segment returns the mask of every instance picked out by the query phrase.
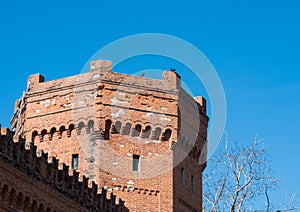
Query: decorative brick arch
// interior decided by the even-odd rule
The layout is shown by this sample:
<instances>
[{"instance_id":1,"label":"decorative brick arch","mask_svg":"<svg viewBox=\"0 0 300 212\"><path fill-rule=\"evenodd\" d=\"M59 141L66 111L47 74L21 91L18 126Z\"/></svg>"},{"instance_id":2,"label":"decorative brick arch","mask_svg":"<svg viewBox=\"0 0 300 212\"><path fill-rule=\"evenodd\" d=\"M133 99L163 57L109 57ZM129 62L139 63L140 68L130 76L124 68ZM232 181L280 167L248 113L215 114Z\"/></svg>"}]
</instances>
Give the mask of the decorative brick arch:
<instances>
[{"instance_id":1,"label":"decorative brick arch","mask_svg":"<svg viewBox=\"0 0 300 212\"><path fill-rule=\"evenodd\" d=\"M36 137L37 139L38 137L38 133L36 130L32 132L31 141L34 145L37 141Z\"/></svg>"},{"instance_id":2,"label":"decorative brick arch","mask_svg":"<svg viewBox=\"0 0 300 212\"><path fill-rule=\"evenodd\" d=\"M47 130L46 129L42 129L44 130L41 130L40 137L40 142L45 142L47 134Z\"/></svg>"}]
</instances>

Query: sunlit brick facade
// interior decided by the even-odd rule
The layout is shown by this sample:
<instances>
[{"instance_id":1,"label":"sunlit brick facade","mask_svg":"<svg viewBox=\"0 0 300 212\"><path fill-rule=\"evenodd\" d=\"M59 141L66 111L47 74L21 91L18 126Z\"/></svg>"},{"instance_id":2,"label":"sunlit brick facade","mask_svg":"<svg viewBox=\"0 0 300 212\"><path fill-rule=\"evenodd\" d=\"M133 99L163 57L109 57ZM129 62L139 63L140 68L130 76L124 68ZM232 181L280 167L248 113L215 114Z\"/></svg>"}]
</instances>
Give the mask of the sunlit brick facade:
<instances>
[{"instance_id":1,"label":"sunlit brick facade","mask_svg":"<svg viewBox=\"0 0 300 212\"><path fill-rule=\"evenodd\" d=\"M207 131L208 118L206 114L206 100L201 97L193 98L182 89L180 76L173 71L165 71L160 80L111 72L112 62L100 60L91 62L89 72L66 78L50 81L45 81L43 76L39 74L28 77L27 88L22 98L16 101L15 113L11 121L13 131L30 143L37 146L38 151L47 152L48 156L55 157L73 169L78 171L97 183L99 192L104 188L110 193L114 194L125 201L125 206L131 211L202 211L202 172L205 166Z\"/></svg>"}]
</instances>

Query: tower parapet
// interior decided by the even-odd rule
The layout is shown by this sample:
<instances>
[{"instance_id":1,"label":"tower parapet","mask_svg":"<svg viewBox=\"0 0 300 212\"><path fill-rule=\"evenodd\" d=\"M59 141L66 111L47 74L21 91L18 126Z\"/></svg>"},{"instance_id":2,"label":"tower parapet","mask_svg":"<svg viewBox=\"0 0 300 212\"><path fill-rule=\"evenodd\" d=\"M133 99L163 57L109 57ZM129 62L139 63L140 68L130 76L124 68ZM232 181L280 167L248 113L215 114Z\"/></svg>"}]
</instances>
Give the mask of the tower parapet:
<instances>
[{"instance_id":1,"label":"tower parapet","mask_svg":"<svg viewBox=\"0 0 300 212\"><path fill-rule=\"evenodd\" d=\"M194 196L196 200L192 202L183 196L178 197L176 193L187 194L189 187L182 187L180 181L180 169L184 167L189 175L195 177L194 184L201 184L201 174L204 167L199 164L200 155L206 153L207 125L206 104L205 99L201 97L193 98L181 88L181 78L175 71L164 71L160 80L112 72L112 62L100 60L91 62L89 72L57 80L45 81L40 74L29 76L27 89L21 100L17 100L15 113L11 121L13 129L19 129L19 134L29 142L37 146L41 150L67 164L71 169L75 169L98 183L100 192L102 187L107 187L109 191L124 199L126 204L130 209L143 211L152 210L170 211L182 202L200 210L199 202L201 202L201 187L196 187ZM129 190L132 195L127 194ZM141 195L143 193L151 195Z\"/></svg>"}]
</instances>

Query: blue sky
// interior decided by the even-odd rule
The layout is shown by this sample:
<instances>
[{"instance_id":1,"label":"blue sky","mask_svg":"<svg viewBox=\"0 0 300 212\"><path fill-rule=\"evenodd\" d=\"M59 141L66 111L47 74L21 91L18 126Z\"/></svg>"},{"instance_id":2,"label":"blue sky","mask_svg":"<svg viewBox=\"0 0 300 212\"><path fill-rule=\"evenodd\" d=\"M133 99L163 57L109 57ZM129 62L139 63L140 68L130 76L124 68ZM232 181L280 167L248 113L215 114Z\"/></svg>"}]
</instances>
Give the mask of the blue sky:
<instances>
[{"instance_id":1,"label":"blue sky","mask_svg":"<svg viewBox=\"0 0 300 212\"><path fill-rule=\"evenodd\" d=\"M299 168L300 156L299 122L300 94L300 62L299 58L300 18L299 12L300 4L296 1L257 1L180 1L104 1L40 1L1 1L0 6L0 58L1 75L0 122L5 126L9 126L9 120L13 113L14 100L20 97L25 87L27 78L30 74L41 73L49 80L78 74L85 63L98 49L115 40L131 34L150 32L171 34L188 41L201 50L209 59L218 73L225 89L227 104L227 118L226 129L230 137L244 143L251 142L254 136L265 139L269 148L275 177L282 178L281 186L272 198L274 202L282 200L285 196L285 191L300 193L300 172ZM143 60L131 60L139 64L135 68L133 64L119 66L117 72L132 73L142 68ZM200 94L199 85L190 79L182 79L188 82L193 93ZM154 68L169 68L167 67L158 67L160 63L148 57L146 69L153 61ZM179 73L183 71L175 67Z\"/></svg>"}]
</instances>

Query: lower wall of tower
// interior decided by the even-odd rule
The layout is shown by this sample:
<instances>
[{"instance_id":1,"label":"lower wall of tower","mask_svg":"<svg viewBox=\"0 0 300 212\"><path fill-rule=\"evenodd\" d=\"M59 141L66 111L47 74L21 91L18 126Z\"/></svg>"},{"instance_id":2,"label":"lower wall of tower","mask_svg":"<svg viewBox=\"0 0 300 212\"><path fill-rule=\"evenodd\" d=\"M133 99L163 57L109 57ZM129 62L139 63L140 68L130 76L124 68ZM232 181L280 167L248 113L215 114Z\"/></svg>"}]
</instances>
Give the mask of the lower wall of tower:
<instances>
[{"instance_id":1,"label":"lower wall of tower","mask_svg":"<svg viewBox=\"0 0 300 212\"><path fill-rule=\"evenodd\" d=\"M187 212L202 212L202 166L190 156L188 156L177 166L174 169L173 175L174 183L173 181L174 194L173 198L174 204L174 211Z\"/></svg>"},{"instance_id":2,"label":"lower wall of tower","mask_svg":"<svg viewBox=\"0 0 300 212\"><path fill-rule=\"evenodd\" d=\"M114 185L112 191L117 196L125 200L125 206L131 211L140 212L138 211L142 211L161 212L159 211L169 212L173 211L173 199L172 186L173 182L172 175L172 171L170 171L151 179L123 179L126 184L120 185Z\"/></svg>"}]
</instances>

